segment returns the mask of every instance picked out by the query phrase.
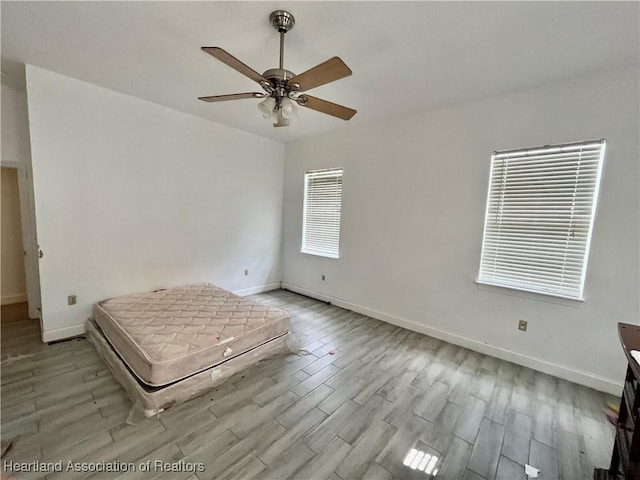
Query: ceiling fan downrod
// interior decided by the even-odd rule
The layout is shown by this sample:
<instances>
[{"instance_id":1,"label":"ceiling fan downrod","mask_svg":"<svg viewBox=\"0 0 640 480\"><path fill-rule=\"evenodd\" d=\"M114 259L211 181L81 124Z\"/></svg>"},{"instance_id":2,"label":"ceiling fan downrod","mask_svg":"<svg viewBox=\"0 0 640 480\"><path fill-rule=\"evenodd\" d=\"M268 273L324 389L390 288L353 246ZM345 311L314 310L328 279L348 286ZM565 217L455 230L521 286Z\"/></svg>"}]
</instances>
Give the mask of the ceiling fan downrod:
<instances>
[{"instance_id":1,"label":"ceiling fan downrod","mask_svg":"<svg viewBox=\"0 0 640 480\"><path fill-rule=\"evenodd\" d=\"M294 27L295 23L295 17L290 13L283 10L278 10L271 13L270 18L271 25L280 33L280 42L279 69L284 69L284 35Z\"/></svg>"}]
</instances>

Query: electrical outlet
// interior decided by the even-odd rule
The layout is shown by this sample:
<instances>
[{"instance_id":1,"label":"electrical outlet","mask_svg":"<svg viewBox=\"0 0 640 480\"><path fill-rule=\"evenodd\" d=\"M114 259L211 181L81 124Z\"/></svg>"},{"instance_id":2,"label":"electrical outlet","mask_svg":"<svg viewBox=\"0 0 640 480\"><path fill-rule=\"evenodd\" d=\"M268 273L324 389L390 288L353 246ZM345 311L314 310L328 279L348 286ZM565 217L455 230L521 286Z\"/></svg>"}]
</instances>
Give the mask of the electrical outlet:
<instances>
[{"instance_id":1,"label":"electrical outlet","mask_svg":"<svg viewBox=\"0 0 640 480\"><path fill-rule=\"evenodd\" d=\"M69 295L68 298L68 305L74 305L77 303L77 299L76 295Z\"/></svg>"},{"instance_id":2,"label":"electrical outlet","mask_svg":"<svg viewBox=\"0 0 640 480\"><path fill-rule=\"evenodd\" d=\"M248 276L249 272L248 269L245 269L244 272L244 276Z\"/></svg>"},{"instance_id":3,"label":"electrical outlet","mask_svg":"<svg viewBox=\"0 0 640 480\"><path fill-rule=\"evenodd\" d=\"M519 320L518 327L519 330L523 331L527 331L527 328L528 322L524 320Z\"/></svg>"},{"instance_id":4,"label":"electrical outlet","mask_svg":"<svg viewBox=\"0 0 640 480\"><path fill-rule=\"evenodd\" d=\"M323 282L324 281L326 280L326 279L325 275L323 274L321 278Z\"/></svg>"}]
</instances>

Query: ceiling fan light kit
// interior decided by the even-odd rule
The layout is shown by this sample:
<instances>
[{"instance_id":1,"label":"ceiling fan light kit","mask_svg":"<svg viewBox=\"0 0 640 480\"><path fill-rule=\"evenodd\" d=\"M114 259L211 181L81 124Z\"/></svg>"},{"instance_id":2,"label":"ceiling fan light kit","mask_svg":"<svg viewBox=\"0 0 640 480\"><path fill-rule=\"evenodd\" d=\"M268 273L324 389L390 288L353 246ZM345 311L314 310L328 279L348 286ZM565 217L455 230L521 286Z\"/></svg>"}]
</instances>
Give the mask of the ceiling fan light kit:
<instances>
[{"instance_id":1,"label":"ceiling fan light kit","mask_svg":"<svg viewBox=\"0 0 640 480\"><path fill-rule=\"evenodd\" d=\"M204 51L256 82L263 88L264 92L256 92L200 97L201 101L214 102L250 98L265 98L258 105L258 110L265 119L272 121L274 127L288 126L291 120L298 117L298 105L345 120L352 118L357 112L353 109L311 96L303 92L351 75L351 71L339 57L334 57L298 75L284 68L284 35L295 26L295 19L291 13L278 9L270 14L270 24L280 33L280 44L279 67L267 70L261 75L219 47L200 47Z\"/></svg>"},{"instance_id":2,"label":"ceiling fan light kit","mask_svg":"<svg viewBox=\"0 0 640 480\"><path fill-rule=\"evenodd\" d=\"M271 119L276 103L275 99L272 96L268 97L257 105L258 109L262 115L263 118L268 120Z\"/></svg>"}]
</instances>

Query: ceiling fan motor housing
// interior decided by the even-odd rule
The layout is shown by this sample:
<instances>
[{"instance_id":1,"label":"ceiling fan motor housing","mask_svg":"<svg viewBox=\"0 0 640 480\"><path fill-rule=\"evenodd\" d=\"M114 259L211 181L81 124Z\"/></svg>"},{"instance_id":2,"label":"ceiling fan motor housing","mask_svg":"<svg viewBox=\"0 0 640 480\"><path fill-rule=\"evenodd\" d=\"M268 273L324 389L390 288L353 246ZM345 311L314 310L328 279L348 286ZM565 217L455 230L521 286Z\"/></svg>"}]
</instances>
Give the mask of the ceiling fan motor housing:
<instances>
[{"instance_id":1,"label":"ceiling fan motor housing","mask_svg":"<svg viewBox=\"0 0 640 480\"><path fill-rule=\"evenodd\" d=\"M293 72L283 69L276 68L278 69L269 69L263 73L263 77L270 81L273 84L284 84L296 75Z\"/></svg>"}]
</instances>

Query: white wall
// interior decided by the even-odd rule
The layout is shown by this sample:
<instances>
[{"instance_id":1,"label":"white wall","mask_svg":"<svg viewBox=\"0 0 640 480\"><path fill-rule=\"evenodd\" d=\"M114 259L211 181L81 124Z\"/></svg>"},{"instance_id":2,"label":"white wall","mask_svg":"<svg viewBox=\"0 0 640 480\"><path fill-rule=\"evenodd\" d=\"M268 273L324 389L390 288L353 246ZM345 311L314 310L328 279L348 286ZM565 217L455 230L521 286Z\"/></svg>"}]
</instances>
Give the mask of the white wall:
<instances>
[{"instance_id":1,"label":"white wall","mask_svg":"<svg viewBox=\"0 0 640 480\"><path fill-rule=\"evenodd\" d=\"M639 100L638 67L583 77L535 89L297 141L286 146L282 285L440 338L607 391L619 393L626 363L617 338L616 322L639 323ZM584 303L475 285L480 255L491 152L495 150L604 138L609 142L592 242ZM341 259L333 260L300 253L304 171L332 167L344 167L341 243ZM518 319L529 321L528 333L517 331Z\"/></svg>"},{"instance_id":2,"label":"white wall","mask_svg":"<svg viewBox=\"0 0 640 480\"><path fill-rule=\"evenodd\" d=\"M11 162L26 163L30 156L29 135L28 127L26 93L22 90L18 89L2 83L1 88L2 125L1 132L1 151L2 163Z\"/></svg>"},{"instance_id":3,"label":"white wall","mask_svg":"<svg viewBox=\"0 0 640 480\"><path fill-rule=\"evenodd\" d=\"M44 256L40 262L44 341L80 334L95 302L113 296L164 287L209 281L241 294L279 286L284 152L282 144L28 65L27 84L38 237ZM77 295L78 305L67 306L67 295Z\"/></svg>"},{"instance_id":4,"label":"white wall","mask_svg":"<svg viewBox=\"0 0 640 480\"><path fill-rule=\"evenodd\" d=\"M0 188L1 198L0 231L1 235L0 242L1 257L0 261L1 269L0 285L1 299L1 304L7 304L23 302L27 301L23 250L17 170L3 167L1 171L1 184Z\"/></svg>"}]
</instances>

